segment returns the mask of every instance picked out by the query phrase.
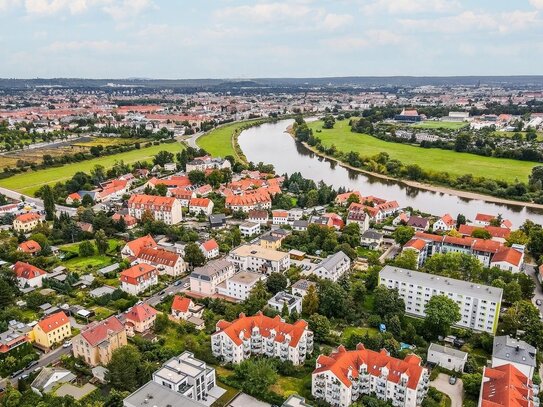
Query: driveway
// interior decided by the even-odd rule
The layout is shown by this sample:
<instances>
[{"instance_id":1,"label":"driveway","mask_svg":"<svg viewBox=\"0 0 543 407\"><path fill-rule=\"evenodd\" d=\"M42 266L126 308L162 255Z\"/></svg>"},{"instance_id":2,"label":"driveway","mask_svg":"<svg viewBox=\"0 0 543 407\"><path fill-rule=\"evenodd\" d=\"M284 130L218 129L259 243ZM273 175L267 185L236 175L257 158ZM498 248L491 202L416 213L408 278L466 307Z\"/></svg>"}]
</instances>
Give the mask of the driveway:
<instances>
[{"instance_id":1,"label":"driveway","mask_svg":"<svg viewBox=\"0 0 543 407\"><path fill-rule=\"evenodd\" d=\"M462 407L463 401L463 385L462 380L458 379L455 385L450 385L448 381L450 376L443 373L440 373L436 379L429 384L435 388L439 391L449 396L451 400L451 407Z\"/></svg>"}]
</instances>

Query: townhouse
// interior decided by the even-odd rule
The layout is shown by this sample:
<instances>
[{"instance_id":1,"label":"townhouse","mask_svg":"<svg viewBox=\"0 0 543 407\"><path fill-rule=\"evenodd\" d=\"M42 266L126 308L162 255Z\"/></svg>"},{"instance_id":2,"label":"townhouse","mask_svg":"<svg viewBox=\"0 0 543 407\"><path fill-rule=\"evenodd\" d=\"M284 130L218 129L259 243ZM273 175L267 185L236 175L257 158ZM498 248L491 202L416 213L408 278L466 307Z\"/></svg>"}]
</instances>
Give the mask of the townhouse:
<instances>
[{"instance_id":1,"label":"townhouse","mask_svg":"<svg viewBox=\"0 0 543 407\"><path fill-rule=\"evenodd\" d=\"M171 308L171 315L174 319L179 320L190 321L188 322L194 321L194 318L201 318L203 314L204 309L204 305L195 304L191 299L187 297L183 297L176 295L173 300Z\"/></svg>"},{"instance_id":2,"label":"townhouse","mask_svg":"<svg viewBox=\"0 0 543 407\"><path fill-rule=\"evenodd\" d=\"M122 290L132 295L137 295L155 285L158 284L158 271L154 266L143 263L141 264L137 264L125 270L120 273L121 289Z\"/></svg>"},{"instance_id":3,"label":"townhouse","mask_svg":"<svg viewBox=\"0 0 543 407\"><path fill-rule=\"evenodd\" d=\"M25 233L31 232L35 228L36 228L41 221L41 217L38 213L30 212L28 213L22 214L16 217L13 222L13 227L15 231Z\"/></svg>"},{"instance_id":4,"label":"townhouse","mask_svg":"<svg viewBox=\"0 0 543 407\"><path fill-rule=\"evenodd\" d=\"M33 336L35 344L42 349L49 350L54 345L60 343L65 339L71 336L71 327L69 319L64 312L60 311L46 317L38 322L33 328Z\"/></svg>"},{"instance_id":5,"label":"townhouse","mask_svg":"<svg viewBox=\"0 0 543 407\"><path fill-rule=\"evenodd\" d=\"M216 331L211 336L212 354L226 362L238 364L254 355L262 355L270 357L276 357L284 361L289 360L295 365L303 364L307 356L313 352L313 334L308 328L307 322L299 320L293 324L287 323L278 316L271 318L259 312L255 315L250 317L240 314L238 319L231 322L220 320L216 326Z\"/></svg>"},{"instance_id":6,"label":"townhouse","mask_svg":"<svg viewBox=\"0 0 543 407\"><path fill-rule=\"evenodd\" d=\"M314 274L320 278L327 279L336 282L350 269L351 265L351 260L344 252L341 251L329 256L325 259L321 260L317 265L312 271L312 274Z\"/></svg>"},{"instance_id":7,"label":"townhouse","mask_svg":"<svg viewBox=\"0 0 543 407\"><path fill-rule=\"evenodd\" d=\"M242 245L230 252L229 258L235 265L238 270L259 272L262 273L269 274L273 272L284 272L290 268L290 257L288 253L275 250L267 249L261 246L255 245Z\"/></svg>"},{"instance_id":8,"label":"townhouse","mask_svg":"<svg viewBox=\"0 0 543 407\"><path fill-rule=\"evenodd\" d=\"M269 219L269 214L267 210L252 210L248 212L248 217L247 219L249 222L258 223L261 225L265 225L268 223Z\"/></svg>"},{"instance_id":9,"label":"townhouse","mask_svg":"<svg viewBox=\"0 0 543 407\"><path fill-rule=\"evenodd\" d=\"M190 275L190 290L204 296L211 296L217 293L217 287L223 282L234 275L235 271L235 267L233 263L224 259L219 259L211 261L204 266L200 267L196 267Z\"/></svg>"},{"instance_id":10,"label":"townhouse","mask_svg":"<svg viewBox=\"0 0 543 407\"><path fill-rule=\"evenodd\" d=\"M414 354L407 355L403 360L392 357L384 348L379 352L367 349L360 343L355 350L349 351L343 346L339 346L337 350L329 356L321 355L317 358L316 367L312 374L312 395L317 399L323 400L334 406L348 407L364 395L374 394L379 399L391 402L393 406L412 407L420 406L427 393L429 384L429 373L427 369L421 366L422 359Z\"/></svg>"},{"instance_id":11,"label":"townhouse","mask_svg":"<svg viewBox=\"0 0 543 407\"><path fill-rule=\"evenodd\" d=\"M248 212L254 210L267 210L271 208L272 201L270 193L265 188L261 188L256 190L247 191L240 195L227 195L225 202L225 207L232 210L234 212L239 211Z\"/></svg>"},{"instance_id":12,"label":"townhouse","mask_svg":"<svg viewBox=\"0 0 543 407\"><path fill-rule=\"evenodd\" d=\"M284 210L273 210L272 213L272 224L275 225L285 225L289 223L288 216L289 218L288 211Z\"/></svg>"},{"instance_id":13,"label":"townhouse","mask_svg":"<svg viewBox=\"0 0 543 407\"><path fill-rule=\"evenodd\" d=\"M257 283L257 282L265 279L264 274L242 271L240 271L218 285L217 289L219 294L240 301L246 300Z\"/></svg>"},{"instance_id":14,"label":"townhouse","mask_svg":"<svg viewBox=\"0 0 543 407\"><path fill-rule=\"evenodd\" d=\"M456 325L460 327L493 334L496 330L503 293L502 289L450 278L395 267L387 265L379 273L379 283L390 289L397 289L399 294L405 301L405 313L419 317L425 317L425 306L434 295L443 295L455 301L459 306L461 318Z\"/></svg>"},{"instance_id":15,"label":"townhouse","mask_svg":"<svg viewBox=\"0 0 543 407\"><path fill-rule=\"evenodd\" d=\"M176 277L186 272L186 264L181 255L171 251L158 248L142 248L138 254L136 262L150 265L156 268L156 269L160 275L168 275Z\"/></svg>"},{"instance_id":16,"label":"townhouse","mask_svg":"<svg viewBox=\"0 0 543 407\"><path fill-rule=\"evenodd\" d=\"M77 335L73 339L73 351L74 357L83 359L87 364L93 367L99 365L105 366L110 362L113 351L123 346L127 345L127 338L125 328L116 316L111 316L105 320L98 322L92 322Z\"/></svg>"},{"instance_id":17,"label":"townhouse","mask_svg":"<svg viewBox=\"0 0 543 407\"><path fill-rule=\"evenodd\" d=\"M48 274L43 270L28 263L19 261L13 265L13 270L17 279L18 285L20 288L33 287L42 287L43 283L43 279Z\"/></svg>"},{"instance_id":18,"label":"townhouse","mask_svg":"<svg viewBox=\"0 0 543 407\"><path fill-rule=\"evenodd\" d=\"M150 195L139 195L132 195L128 201L128 206L129 214L139 220L141 220L144 213L148 212L152 214L154 220L161 221L168 225L173 225L182 221L182 210L181 203L175 198Z\"/></svg>"},{"instance_id":19,"label":"townhouse","mask_svg":"<svg viewBox=\"0 0 543 407\"><path fill-rule=\"evenodd\" d=\"M213 201L207 198L192 198L189 202L189 212L198 215L203 214L208 216L212 214L213 209L214 205Z\"/></svg>"}]
</instances>

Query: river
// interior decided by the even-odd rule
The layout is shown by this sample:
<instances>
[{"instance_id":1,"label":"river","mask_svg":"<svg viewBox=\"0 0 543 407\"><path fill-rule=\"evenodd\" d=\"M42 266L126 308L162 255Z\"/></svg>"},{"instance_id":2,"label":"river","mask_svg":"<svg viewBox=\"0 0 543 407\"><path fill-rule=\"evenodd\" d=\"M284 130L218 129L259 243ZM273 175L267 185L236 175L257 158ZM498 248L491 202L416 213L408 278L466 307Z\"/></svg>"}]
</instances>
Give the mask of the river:
<instances>
[{"instance_id":1,"label":"river","mask_svg":"<svg viewBox=\"0 0 543 407\"><path fill-rule=\"evenodd\" d=\"M318 156L296 141L286 131L287 127L292 124L294 120L283 120L276 123L269 123L243 131L238 138L239 145L249 161L273 164L278 174L300 172L304 177L316 181L322 181L337 188L342 186L350 190L358 190L364 195L373 195L389 200L396 200L401 207L412 207L426 213L440 216L449 212L454 218L459 213L463 214L469 219L473 219L477 213L500 214L518 227L528 218L537 223L543 223L543 210L525 207L521 205L511 205L499 204L482 200L469 199L446 193L429 191L404 185L400 181L388 180L346 169L335 162Z\"/></svg>"}]
</instances>

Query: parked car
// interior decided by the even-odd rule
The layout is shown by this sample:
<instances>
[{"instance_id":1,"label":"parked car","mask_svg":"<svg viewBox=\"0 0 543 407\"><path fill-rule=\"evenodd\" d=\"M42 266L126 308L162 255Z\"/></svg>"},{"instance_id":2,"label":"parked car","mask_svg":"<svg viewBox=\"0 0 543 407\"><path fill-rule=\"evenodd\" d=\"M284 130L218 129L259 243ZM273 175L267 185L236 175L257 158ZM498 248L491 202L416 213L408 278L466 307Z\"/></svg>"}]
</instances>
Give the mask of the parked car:
<instances>
[{"instance_id":1,"label":"parked car","mask_svg":"<svg viewBox=\"0 0 543 407\"><path fill-rule=\"evenodd\" d=\"M10 378L14 378L20 375L23 371L24 370L18 370L14 372L10 375Z\"/></svg>"},{"instance_id":2,"label":"parked car","mask_svg":"<svg viewBox=\"0 0 543 407\"><path fill-rule=\"evenodd\" d=\"M454 376L450 376L449 379L449 383L450 385L454 385L456 384L457 378Z\"/></svg>"},{"instance_id":3,"label":"parked car","mask_svg":"<svg viewBox=\"0 0 543 407\"><path fill-rule=\"evenodd\" d=\"M33 360L35 361L31 361L29 364L28 362L27 369L29 369L34 366L38 364L40 362L37 360Z\"/></svg>"},{"instance_id":4,"label":"parked car","mask_svg":"<svg viewBox=\"0 0 543 407\"><path fill-rule=\"evenodd\" d=\"M68 348L72 346L72 341L65 341L62 346L64 348Z\"/></svg>"},{"instance_id":5,"label":"parked car","mask_svg":"<svg viewBox=\"0 0 543 407\"><path fill-rule=\"evenodd\" d=\"M536 305L540 306L541 304L542 306L542 302L541 299L537 299L536 301Z\"/></svg>"}]
</instances>

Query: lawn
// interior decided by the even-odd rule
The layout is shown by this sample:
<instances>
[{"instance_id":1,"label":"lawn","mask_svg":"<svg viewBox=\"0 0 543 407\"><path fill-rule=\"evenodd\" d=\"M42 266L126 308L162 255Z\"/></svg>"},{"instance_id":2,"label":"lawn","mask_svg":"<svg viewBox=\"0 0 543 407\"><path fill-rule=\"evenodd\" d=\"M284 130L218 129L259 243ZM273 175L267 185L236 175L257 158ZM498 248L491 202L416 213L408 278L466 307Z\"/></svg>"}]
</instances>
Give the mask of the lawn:
<instances>
[{"instance_id":1,"label":"lawn","mask_svg":"<svg viewBox=\"0 0 543 407\"><path fill-rule=\"evenodd\" d=\"M338 150L344 152L355 151L364 156L373 156L381 152L387 152L391 159L397 159L406 164L416 164L426 170L447 172L454 176L469 174L512 182L516 180L527 181L532 168L539 164L531 162L480 156L471 154L438 149L424 149L420 147L404 144L384 141L369 135L351 132L347 120L337 122L332 130L322 129L322 121L307 123L313 130L315 136L319 138L325 146L335 145Z\"/></svg>"},{"instance_id":2,"label":"lawn","mask_svg":"<svg viewBox=\"0 0 543 407\"><path fill-rule=\"evenodd\" d=\"M145 143L150 140L143 139L121 138L115 137L94 137L88 141L77 142L72 145L91 148L89 147L100 145L104 147L112 146L127 145L132 145L136 143Z\"/></svg>"},{"instance_id":3,"label":"lawn","mask_svg":"<svg viewBox=\"0 0 543 407\"><path fill-rule=\"evenodd\" d=\"M83 273L91 271L108 266L108 265L112 264L113 260L111 257L103 255L94 255L96 256L84 257L76 257L63 262L63 264L69 271L79 273Z\"/></svg>"},{"instance_id":4,"label":"lawn","mask_svg":"<svg viewBox=\"0 0 543 407\"><path fill-rule=\"evenodd\" d=\"M201 148L205 150L213 156L222 157L229 155L236 157L236 153L232 143L232 136L235 131L248 124L263 119L257 119L229 124L217 128L205 134L197 139L197 145Z\"/></svg>"},{"instance_id":5,"label":"lawn","mask_svg":"<svg viewBox=\"0 0 543 407\"><path fill-rule=\"evenodd\" d=\"M108 156L101 157L77 163L69 164L59 167L50 168L36 171L30 171L0 180L0 186L28 195L31 195L42 186L46 184L53 184L70 179L75 173L80 171L89 173L92 168L96 165L102 165L107 168L111 167L117 162L122 160L127 164L133 163L137 161L150 161L159 151L166 150L175 153L181 150L181 144L175 143L169 143L143 148Z\"/></svg>"},{"instance_id":6,"label":"lawn","mask_svg":"<svg viewBox=\"0 0 543 407\"><path fill-rule=\"evenodd\" d=\"M458 122L436 121L423 121L425 122L416 123L412 125L413 128L424 129L438 129L457 130L468 126L468 123L464 122Z\"/></svg>"},{"instance_id":7,"label":"lawn","mask_svg":"<svg viewBox=\"0 0 543 407\"><path fill-rule=\"evenodd\" d=\"M348 327L344 329L344 330L341 337L341 343L345 343L353 334L364 336L367 334L371 337L375 336L377 335L379 331L377 329L369 327Z\"/></svg>"},{"instance_id":8,"label":"lawn","mask_svg":"<svg viewBox=\"0 0 543 407\"><path fill-rule=\"evenodd\" d=\"M105 319L114 314L116 312L108 308L98 306L90 309L95 312L95 316L96 320L100 321Z\"/></svg>"},{"instance_id":9,"label":"lawn","mask_svg":"<svg viewBox=\"0 0 543 407\"><path fill-rule=\"evenodd\" d=\"M286 398L293 394L304 394L305 384L309 380L311 380L310 376L303 378L299 378L288 376L279 376L276 382L271 386L270 390Z\"/></svg>"}]
</instances>

